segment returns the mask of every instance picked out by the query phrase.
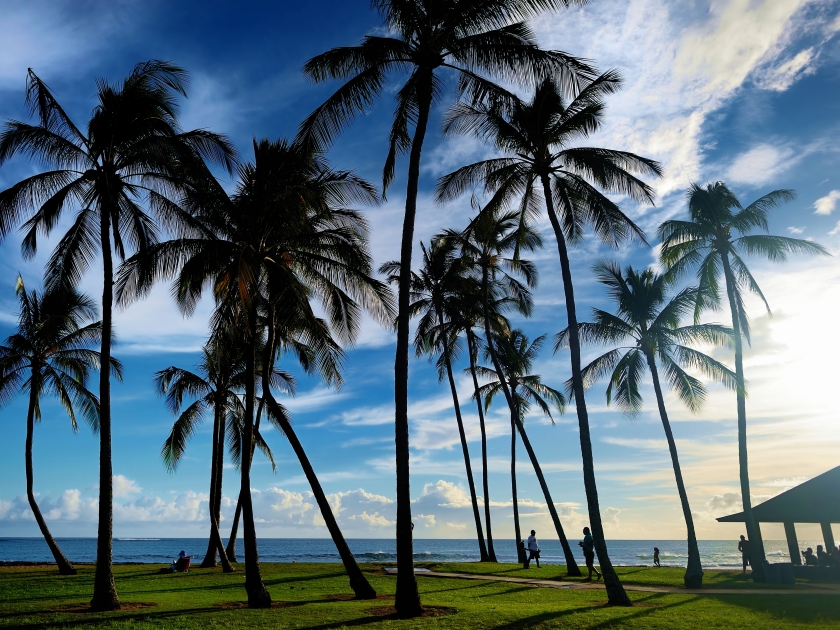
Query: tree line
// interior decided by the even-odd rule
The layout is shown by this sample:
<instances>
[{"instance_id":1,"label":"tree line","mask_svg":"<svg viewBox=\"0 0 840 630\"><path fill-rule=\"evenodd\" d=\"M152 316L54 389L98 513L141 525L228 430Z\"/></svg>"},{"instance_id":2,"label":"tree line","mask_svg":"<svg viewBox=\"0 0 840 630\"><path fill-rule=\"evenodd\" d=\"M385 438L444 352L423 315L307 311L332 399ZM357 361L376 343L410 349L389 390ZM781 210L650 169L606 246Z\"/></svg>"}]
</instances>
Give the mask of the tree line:
<instances>
[{"instance_id":1,"label":"tree line","mask_svg":"<svg viewBox=\"0 0 840 630\"><path fill-rule=\"evenodd\" d=\"M260 430L262 418L286 436L297 457L359 599L376 596L355 561L287 412L274 393L294 394L296 379L279 365L284 357L330 386L341 386L344 350L356 337L363 312L396 331L395 398L397 587L395 605L401 617L423 613L413 569L409 461L408 386L411 318L419 317L413 344L417 356L430 355L451 390L482 561L495 561L489 506L485 412L501 394L510 413L512 491L516 539L520 540L514 451L520 438L538 478L571 574L579 572L524 425L532 405L551 418L573 400L577 415L588 516L611 605L631 604L609 560L599 505L585 392L594 382L608 378L607 401L629 414L640 411L643 374L650 373L686 522L688 547L687 586L700 586L703 574L689 504L662 390L663 378L690 410L698 410L707 392L697 373L728 386L736 394L741 490L757 580L763 578L763 546L751 512L746 440L746 390L742 347L750 332L743 298L751 291L767 302L743 258L750 255L783 262L790 253L826 254L820 244L768 234L768 212L794 195L778 189L744 207L724 183L691 186L687 193L688 219L665 221L660 228L662 274L603 261L593 269L616 307L614 312L595 309L592 322L579 321L574 292L572 251L590 233L607 247L649 246L645 235L613 198L653 204L655 191L644 179L662 175L660 163L624 150L587 146L585 141L603 125L606 97L620 89L621 77L568 53L541 49L526 21L542 12L586 4L586 0L373 0L389 34L366 36L359 45L332 49L306 62L303 73L314 82L342 81L336 92L303 121L294 139L254 140L252 158L244 161L228 138L203 129L185 131L178 126L178 100L187 96L188 73L168 61L141 62L119 83L98 80L95 107L85 126L77 127L48 86L30 69L25 101L36 123L8 120L0 136L0 165L17 155L44 167L0 193L0 239L21 228L23 257L36 255L39 236L49 235L67 213L74 217L46 263L43 292L28 292L19 278L20 326L0 350L0 403L23 391L29 395L26 448L27 497L62 574L76 572L51 536L34 498L32 460L33 429L45 394L60 399L75 429L77 412L98 432L100 445L99 525L92 608L104 611L120 607L112 570L111 379L121 377L121 365L112 355L112 309L143 298L156 282L171 282L171 293L180 310L189 316L206 292L215 300L208 338L196 372L171 365L155 374L155 386L177 418L160 452L165 466L174 471L202 418L213 415L208 548L203 564L232 572L241 521L248 605L266 607L272 600L261 578L249 472L256 448L274 461ZM470 135L493 147L495 157L462 167L438 180L434 198L442 206L472 193L475 215L465 227L445 227L421 248L421 266L411 269L422 150L433 108L442 106L451 85L457 98L445 108L442 135ZM529 316L539 270L526 256L544 244L534 223L545 215L558 251L567 326L554 337L554 351L569 348L571 376L561 390L544 383L532 365L547 336L530 340L507 316ZM326 154L341 132L392 88L397 99L380 188L330 164ZM407 189L399 260L374 268L364 215L353 206L378 204L393 181L398 161L407 154ZM465 349L481 431L483 505L479 505L455 380L455 366ZM227 548L219 532L224 451L238 466L240 490ZM100 308L77 290L81 277L101 255L103 286ZM698 350L695 345L733 348L735 370ZM701 323L702 313L727 305L732 326ZM236 176L236 188L228 194L209 170L213 164ZM586 367L581 363L584 342L612 347ZM86 384L99 370L98 396ZM689 274L696 273L697 286L683 287Z\"/></svg>"}]
</instances>

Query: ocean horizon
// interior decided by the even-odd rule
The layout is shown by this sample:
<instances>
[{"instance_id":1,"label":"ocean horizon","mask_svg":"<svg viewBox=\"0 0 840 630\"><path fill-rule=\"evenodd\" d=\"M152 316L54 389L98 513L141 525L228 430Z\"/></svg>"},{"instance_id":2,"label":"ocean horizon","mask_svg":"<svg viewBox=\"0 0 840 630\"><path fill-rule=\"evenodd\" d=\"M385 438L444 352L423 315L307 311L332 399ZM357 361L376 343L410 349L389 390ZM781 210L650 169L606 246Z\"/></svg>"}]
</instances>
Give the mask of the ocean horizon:
<instances>
[{"instance_id":1,"label":"ocean horizon","mask_svg":"<svg viewBox=\"0 0 840 630\"><path fill-rule=\"evenodd\" d=\"M203 559L207 548L208 538L136 537L114 537L112 560L116 563L170 563L182 549L189 555ZM331 538L259 538L258 545L260 561L267 562L341 562ZM685 566L687 555L686 540L608 540L607 545L612 563L617 566L653 565L653 546L660 548L660 561L663 566ZM479 552L476 539L416 539L414 543L414 562L479 562ZM0 539L0 562L53 562L53 556L42 537L5 537ZM737 549L737 540L699 540L698 544L704 568L740 569L741 555ZM385 539L346 539L358 562L396 562L395 538ZM96 537L72 538L55 538L64 553L73 563L94 563L96 556ZM558 539L540 540L541 562L548 564L566 564ZM516 563L515 542L511 539L494 539L494 546L499 563ZM790 562L785 540L765 540L765 547L769 562ZM583 557L576 539L570 539L577 561L583 565ZM822 541L800 541L800 548L815 547ZM242 561L243 545L241 537L237 542L238 559Z\"/></svg>"}]
</instances>

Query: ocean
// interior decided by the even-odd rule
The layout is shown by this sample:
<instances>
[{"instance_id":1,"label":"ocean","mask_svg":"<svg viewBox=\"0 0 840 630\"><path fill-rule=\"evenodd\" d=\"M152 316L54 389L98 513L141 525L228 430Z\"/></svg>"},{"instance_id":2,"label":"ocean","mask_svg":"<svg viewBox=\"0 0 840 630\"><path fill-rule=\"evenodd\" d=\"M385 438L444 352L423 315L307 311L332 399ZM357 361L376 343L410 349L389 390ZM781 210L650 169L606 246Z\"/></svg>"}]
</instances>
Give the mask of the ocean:
<instances>
[{"instance_id":1,"label":"ocean","mask_svg":"<svg viewBox=\"0 0 840 630\"><path fill-rule=\"evenodd\" d=\"M183 550L200 560L204 557L207 546L207 538L115 538L113 544L113 561L119 563L169 563ZM341 562L331 539L260 538L258 542L260 560L268 562ZM686 542L678 540L608 540L607 544L613 564L619 566L652 565L654 545L659 547L661 565L684 566L686 562ZM480 560L476 539L414 539L415 562L471 562ZM53 558L43 538L28 537L24 538L0 538L0 561L52 562ZM703 566L707 568L739 568L742 560L735 540L720 541L700 540L699 545ZM359 562L392 562L396 560L394 539L348 539L348 544ZM57 538L59 546L72 563L93 563L96 555L96 538ZM559 540L540 540L542 562L549 564L565 563ZM765 546L769 562L789 562L786 542L767 540ZM511 563L516 561L514 540L493 540L498 561ZM570 539L579 564L584 564L576 539ZM822 541L800 541L800 548L815 547ZM237 542L238 559L242 561L243 548L241 538Z\"/></svg>"}]
</instances>

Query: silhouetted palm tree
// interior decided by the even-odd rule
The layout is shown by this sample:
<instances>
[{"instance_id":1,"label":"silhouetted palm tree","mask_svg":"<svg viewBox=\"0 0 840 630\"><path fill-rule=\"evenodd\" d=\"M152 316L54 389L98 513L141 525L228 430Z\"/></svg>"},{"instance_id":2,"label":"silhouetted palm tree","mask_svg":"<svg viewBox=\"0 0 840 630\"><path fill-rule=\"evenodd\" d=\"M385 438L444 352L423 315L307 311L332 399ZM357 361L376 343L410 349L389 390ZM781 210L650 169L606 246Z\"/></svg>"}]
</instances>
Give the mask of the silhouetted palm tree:
<instances>
[{"instance_id":1,"label":"silhouetted palm tree","mask_svg":"<svg viewBox=\"0 0 840 630\"><path fill-rule=\"evenodd\" d=\"M531 83L548 74L559 74L572 83L579 72L589 76L592 69L565 53L539 50L526 20L546 10L587 2L577 0L371 0L383 18L389 36L366 36L359 46L335 48L308 61L303 70L315 82L336 79L347 81L301 125L300 138L325 148L341 130L383 93L388 75L409 75L396 94L397 105L390 134L390 146L383 173L383 188L392 182L397 157L409 153L406 203L400 252L401 274L395 366L395 415L397 486L397 553L398 573L395 606L400 617L415 617L422 612L413 566L413 552L410 505L408 422L409 305L410 273L421 156L431 108L443 97L444 87L441 71L450 71L459 78L459 90L477 97L489 87L483 74L517 83Z\"/></svg>"},{"instance_id":2,"label":"silhouetted palm tree","mask_svg":"<svg viewBox=\"0 0 840 630\"><path fill-rule=\"evenodd\" d=\"M458 241L463 256L481 280L482 311L487 353L497 374L504 374L503 368L495 348L494 337L507 332L499 325L496 306L505 300L516 304L520 313L527 316L531 313L532 304L529 287L536 286L537 272L532 262L520 258L521 251L532 251L543 244L540 237L521 217L519 212L502 212L495 204L484 208L462 233L447 232L447 237ZM578 568L547 486L544 482L539 464L522 426L518 424L525 446L541 484L557 534L563 548L569 574L574 576L581 575ZM500 379L500 386L510 409L515 404L505 379ZM527 284L522 284L512 274L522 276Z\"/></svg>"},{"instance_id":3,"label":"silhouetted palm tree","mask_svg":"<svg viewBox=\"0 0 840 630\"><path fill-rule=\"evenodd\" d=\"M760 530L752 516L748 468L745 387L743 364L742 336L749 342L749 325L743 302L743 292L749 291L759 296L769 312L769 304L741 256L760 256L775 262L785 262L789 253L828 254L822 246L806 240L770 235L767 217L770 210L795 198L792 190L777 190L763 196L746 207L742 206L736 197L722 181L704 187L694 183L687 193L690 221L668 220L659 227L659 235L663 242L661 252L662 262L669 267L669 275L677 277L696 266L699 284L695 302L695 318L706 307L715 307L722 301L720 279L722 275L731 313L735 353L736 392L738 427L740 482L745 522L749 539L752 569L757 581L764 581L765 554ZM754 230L760 230L766 234L749 234Z\"/></svg>"},{"instance_id":4,"label":"silhouetted palm tree","mask_svg":"<svg viewBox=\"0 0 840 630\"><path fill-rule=\"evenodd\" d=\"M274 341L261 342L265 326L271 336L276 314L294 314L296 325L303 313L312 312L308 300L315 299L322 304L330 329L343 341L352 342L357 332L362 308L386 322L392 310L387 286L370 277L370 258L366 242L366 223L358 212L344 207L353 201L377 202L374 188L350 172L332 170L320 154L302 145L263 140L254 143L255 161L239 168L239 183L231 199L214 179L196 182L194 204L208 237L177 239L148 249L146 254L127 261L119 279L118 296L128 298L146 292L156 279L175 276L174 293L183 311L191 313L205 286L212 283L217 306L216 321L246 330L244 445L252 445L254 426L255 383L249 375L257 376L257 352L263 350L263 366L272 366ZM255 530L250 497L250 458L242 457L241 494L245 546L246 582L250 606L261 607L271 604L259 570ZM270 415L286 434L301 461L323 513L329 505L306 460L283 411L264 386L263 393ZM367 596L363 574L349 575L359 597ZM340 552L342 540L334 540Z\"/></svg>"},{"instance_id":5,"label":"silhouetted palm tree","mask_svg":"<svg viewBox=\"0 0 840 630\"><path fill-rule=\"evenodd\" d=\"M40 401L45 395L57 398L70 418L73 431L78 431L76 416L77 409L95 433L99 430L99 401L86 387L89 371L100 368L100 354L88 347L101 341L101 322L84 323L95 319L97 314L93 300L72 290L54 290L39 294L35 291L27 294L22 278L18 277L16 291L20 305L18 331L10 336L0 348L0 404L6 403L18 393L28 392L29 400L27 416L25 454L27 498L34 517L62 575L76 575L76 570L63 554L50 532L36 501L33 489L34 475L32 457L34 423L41 420ZM121 365L112 357L111 367L116 376L121 377Z\"/></svg>"},{"instance_id":6,"label":"silhouetted palm tree","mask_svg":"<svg viewBox=\"0 0 840 630\"><path fill-rule=\"evenodd\" d=\"M213 413L213 429L209 505L211 528L207 552L201 568L216 567L216 555L218 550L225 573L233 571L225 552L219 530L225 437L228 433L227 414L236 406L240 406L239 393L244 387L244 364L232 339L211 339L203 349L198 366L199 374L174 366L169 367L156 373L155 378L156 389L165 396L167 406L177 419L161 450L161 456L167 469L171 472L175 471L185 451L188 440L194 433L208 411ZM184 395L196 399L182 411Z\"/></svg>"},{"instance_id":7,"label":"silhouetted palm tree","mask_svg":"<svg viewBox=\"0 0 840 630\"><path fill-rule=\"evenodd\" d=\"M699 411L707 393L701 381L687 373L681 366L688 366L734 389L736 381L734 372L711 357L683 344L690 343L719 346L731 343L731 329L715 324L697 324L681 326L683 318L694 310L697 288L687 288L668 299L669 278L655 273L649 269L639 273L629 265L623 274L616 263L599 263L594 269L597 277L606 287L617 308L615 315L594 308L595 323L579 322L579 332L583 342L609 344L630 342L630 346L620 346L595 359L582 370L585 388L609 373L609 383L606 392L608 406L614 399L619 409L632 416L642 409L640 386L644 365L650 371L660 416L666 436L687 529L688 561L684 581L687 588L701 588L703 573L692 515L680 467L676 445L666 410L659 376L658 359L672 388L691 411ZM568 333L568 328L556 336L555 352L566 344Z\"/></svg>"},{"instance_id":8,"label":"silhouetted palm tree","mask_svg":"<svg viewBox=\"0 0 840 630\"><path fill-rule=\"evenodd\" d=\"M531 460L547 502L554 507L543 475L524 428L524 420L533 401L553 422L551 411L552 406L562 414L565 406L565 398L560 392L542 384L540 375L530 374L535 359L545 339L545 334L539 337L529 344L528 338L521 330L513 329L503 334L494 336L493 341L498 362L502 369L501 373L495 369L479 366L476 371L487 381L479 390L485 401L485 410L489 408L494 397L506 386L510 396L509 408L511 416L511 474L517 549L521 553L523 548L518 544L522 539L519 527L516 485L515 460L516 434L518 430Z\"/></svg>"},{"instance_id":9,"label":"silhouetted palm tree","mask_svg":"<svg viewBox=\"0 0 840 630\"><path fill-rule=\"evenodd\" d=\"M411 317L420 316L415 336L414 344L417 357L438 354L437 368L439 381L447 378L450 387L471 499L481 562L490 561L483 533L468 445L452 368L452 361L457 359L460 349L458 338L459 330L452 319L457 313L456 301L461 292L466 291L471 279L464 275L464 268L457 256L457 246L453 240L444 238L432 241L428 249L421 241L422 263L418 272L412 272L411 302L409 313ZM398 284L400 276L400 262L393 261L380 266L380 273L386 274L391 282Z\"/></svg>"},{"instance_id":10,"label":"silhouetted palm tree","mask_svg":"<svg viewBox=\"0 0 840 630\"><path fill-rule=\"evenodd\" d=\"M62 214L74 208L76 218L47 263L46 278L48 288L75 285L100 252L103 260L102 335L102 363L110 362L113 294L113 253L124 259L127 249L142 251L158 241L158 225L175 231L190 225L190 218L177 204L184 189L183 170L195 168L206 157L232 168L235 151L223 137L203 130L181 132L177 123L177 95L186 95L187 74L182 69L167 62L151 61L138 64L121 83L112 84L103 79L98 81L97 102L84 134L67 115L47 86L30 69L27 81L27 106L40 119L38 125L9 120L0 136L0 165L15 155L23 155L51 169L23 180L0 193L0 239L4 237L34 211L23 225L26 231L21 248L26 259L36 254L38 234L49 234L58 224ZM112 571L112 513L113 509L110 382L108 369L100 371L100 479L97 557L92 608L99 611L120 608Z\"/></svg>"},{"instance_id":11,"label":"silhouetted palm tree","mask_svg":"<svg viewBox=\"0 0 840 630\"><path fill-rule=\"evenodd\" d=\"M471 187L480 186L493 197L488 205L505 206L509 201L520 200L520 222L526 222L538 213L541 196L556 239L563 280L568 325L570 329L569 343L583 464L583 474L590 522L610 604L629 605L629 600L610 562L605 541L598 499L587 410L584 397L576 313L568 246L580 241L587 226L591 226L600 240L614 247L631 237L644 241L642 231L601 191L625 194L636 200L653 202L653 190L630 173L640 173L659 176L662 170L656 162L627 152L610 149L571 146L597 131L602 123L605 96L617 90L621 80L616 72L610 71L587 83L568 100L557 81L549 78L537 84L532 100L525 101L499 88L488 90L484 101L476 104L461 102L454 106L445 125L445 133L469 133L494 144L505 156L466 166L442 178L438 183L437 200L443 201L457 197Z\"/></svg>"}]
</instances>

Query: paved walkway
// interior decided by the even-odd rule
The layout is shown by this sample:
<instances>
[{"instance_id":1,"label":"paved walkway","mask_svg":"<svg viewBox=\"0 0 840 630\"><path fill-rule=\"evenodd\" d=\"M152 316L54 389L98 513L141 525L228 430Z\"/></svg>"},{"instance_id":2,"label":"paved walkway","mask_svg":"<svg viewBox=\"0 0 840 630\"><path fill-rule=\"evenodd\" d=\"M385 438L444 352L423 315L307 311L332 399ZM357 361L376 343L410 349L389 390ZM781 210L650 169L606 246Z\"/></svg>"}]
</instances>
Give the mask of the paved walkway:
<instances>
[{"instance_id":1,"label":"paved walkway","mask_svg":"<svg viewBox=\"0 0 840 630\"><path fill-rule=\"evenodd\" d=\"M802 585L795 588L775 589L733 588L726 589L718 588L691 589L668 587L659 587L624 584L625 590L640 592L693 595L806 595L840 595L840 585ZM601 590L605 588L602 582L564 582L556 580L546 580L505 576L442 572L423 570L416 570L416 576L502 582L527 584L539 587L573 590ZM386 571L396 573L395 569Z\"/></svg>"}]
</instances>

